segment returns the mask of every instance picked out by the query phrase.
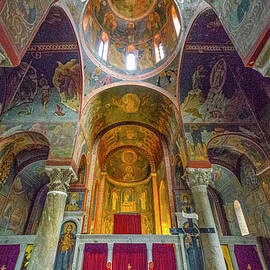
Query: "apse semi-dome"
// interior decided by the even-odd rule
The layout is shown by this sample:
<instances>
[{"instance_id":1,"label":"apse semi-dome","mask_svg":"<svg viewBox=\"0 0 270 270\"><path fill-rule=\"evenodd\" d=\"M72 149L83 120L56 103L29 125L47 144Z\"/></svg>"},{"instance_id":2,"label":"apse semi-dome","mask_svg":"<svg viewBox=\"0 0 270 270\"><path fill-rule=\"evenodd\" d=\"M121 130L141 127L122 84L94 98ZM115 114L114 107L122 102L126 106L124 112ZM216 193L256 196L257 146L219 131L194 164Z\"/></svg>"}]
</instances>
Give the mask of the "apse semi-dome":
<instances>
[{"instance_id":1,"label":"apse semi-dome","mask_svg":"<svg viewBox=\"0 0 270 270\"><path fill-rule=\"evenodd\" d=\"M106 72L120 79L145 79L158 73L168 64L173 60L176 55L178 50L182 32L181 21L179 10L173 0L107 0L101 1L97 0L87 1L82 14L80 32L84 49L89 58Z\"/></svg>"}]
</instances>

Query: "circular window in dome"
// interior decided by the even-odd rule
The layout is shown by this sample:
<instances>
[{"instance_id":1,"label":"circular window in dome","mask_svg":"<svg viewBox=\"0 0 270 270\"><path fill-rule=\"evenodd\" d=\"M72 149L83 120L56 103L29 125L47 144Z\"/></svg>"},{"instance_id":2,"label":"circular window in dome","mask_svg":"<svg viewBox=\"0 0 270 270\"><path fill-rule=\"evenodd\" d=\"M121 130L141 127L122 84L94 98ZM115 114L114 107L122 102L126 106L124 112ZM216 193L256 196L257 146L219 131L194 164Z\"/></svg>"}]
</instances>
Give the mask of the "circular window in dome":
<instances>
[{"instance_id":1,"label":"circular window in dome","mask_svg":"<svg viewBox=\"0 0 270 270\"><path fill-rule=\"evenodd\" d=\"M103 71L117 78L127 80L137 80L146 79L160 73L176 56L180 47L180 41L183 33L182 29L181 18L178 8L172 0L148 0L146 4L141 4L141 10L135 6L141 1L119 0L104 0L102 3L97 0L91 0L85 6L81 18L80 33L83 47L87 55L95 65L99 66ZM130 11L125 12L126 8Z\"/></svg>"}]
</instances>

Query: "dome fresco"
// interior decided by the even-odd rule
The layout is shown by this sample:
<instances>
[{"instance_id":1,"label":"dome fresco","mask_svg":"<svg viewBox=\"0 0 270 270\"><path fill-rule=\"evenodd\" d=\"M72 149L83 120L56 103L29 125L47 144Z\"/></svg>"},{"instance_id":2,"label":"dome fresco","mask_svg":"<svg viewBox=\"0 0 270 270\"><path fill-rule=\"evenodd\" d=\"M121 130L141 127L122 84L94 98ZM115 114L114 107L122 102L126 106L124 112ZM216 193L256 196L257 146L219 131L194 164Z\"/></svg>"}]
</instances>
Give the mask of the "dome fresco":
<instances>
[{"instance_id":1,"label":"dome fresco","mask_svg":"<svg viewBox=\"0 0 270 270\"><path fill-rule=\"evenodd\" d=\"M95 64L100 66L106 72L120 79L130 79L147 78L161 71L163 67L173 60L176 54L181 34L181 18L177 7L172 0L149 0L143 5L138 1L121 0L122 4L118 5L119 1L111 0L101 2L94 0L86 3L82 13L80 31L81 32L82 44L87 55ZM125 8L129 11L124 12Z\"/></svg>"},{"instance_id":2,"label":"dome fresco","mask_svg":"<svg viewBox=\"0 0 270 270\"><path fill-rule=\"evenodd\" d=\"M155 5L156 4L156 0L141 0L137 1L127 0L108 0L108 2L111 8L114 12L118 16L121 18L131 20L137 20L144 17L151 12Z\"/></svg>"}]
</instances>

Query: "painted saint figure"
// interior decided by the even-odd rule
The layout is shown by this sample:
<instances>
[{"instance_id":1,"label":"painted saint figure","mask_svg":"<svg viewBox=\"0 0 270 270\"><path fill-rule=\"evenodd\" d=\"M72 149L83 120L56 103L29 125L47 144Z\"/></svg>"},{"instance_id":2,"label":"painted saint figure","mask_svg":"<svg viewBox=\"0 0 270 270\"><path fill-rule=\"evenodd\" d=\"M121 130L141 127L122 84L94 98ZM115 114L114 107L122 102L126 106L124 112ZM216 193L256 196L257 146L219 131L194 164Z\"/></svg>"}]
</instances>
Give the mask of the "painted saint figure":
<instances>
[{"instance_id":1,"label":"painted saint figure","mask_svg":"<svg viewBox=\"0 0 270 270\"><path fill-rule=\"evenodd\" d=\"M78 202L79 198L79 193L71 193L70 197L69 198L69 202L67 205L66 204L65 211L77 211L81 210L79 208Z\"/></svg>"},{"instance_id":2,"label":"painted saint figure","mask_svg":"<svg viewBox=\"0 0 270 270\"><path fill-rule=\"evenodd\" d=\"M57 270L71 270L72 268L72 259L75 242L75 238L74 234L75 228L75 224L71 222L68 222L64 227L64 234L61 235L59 242L58 247L55 264L54 269Z\"/></svg>"},{"instance_id":3,"label":"painted saint figure","mask_svg":"<svg viewBox=\"0 0 270 270\"><path fill-rule=\"evenodd\" d=\"M46 114L46 107L50 100L50 87L47 80L44 77L40 79L39 83L41 87L41 92L42 94L41 101L43 108L43 114Z\"/></svg>"}]
</instances>

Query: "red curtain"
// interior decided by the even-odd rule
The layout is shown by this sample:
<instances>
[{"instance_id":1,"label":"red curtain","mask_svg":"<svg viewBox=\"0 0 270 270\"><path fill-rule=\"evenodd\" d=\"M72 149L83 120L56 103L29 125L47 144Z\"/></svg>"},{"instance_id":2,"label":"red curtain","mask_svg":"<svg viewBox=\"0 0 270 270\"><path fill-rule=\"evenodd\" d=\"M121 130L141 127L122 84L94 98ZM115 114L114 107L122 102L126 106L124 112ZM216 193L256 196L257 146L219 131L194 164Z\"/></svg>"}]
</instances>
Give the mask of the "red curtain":
<instances>
[{"instance_id":1,"label":"red curtain","mask_svg":"<svg viewBox=\"0 0 270 270\"><path fill-rule=\"evenodd\" d=\"M154 267L152 268L155 270L176 270L176 262L174 246L171 244L153 244L152 251L152 255Z\"/></svg>"},{"instance_id":2,"label":"red curtain","mask_svg":"<svg viewBox=\"0 0 270 270\"><path fill-rule=\"evenodd\" d=\"M11 270L15 269L15 267L19 253L20 253L20 245L0 245L0 270L3 266L3 269Z\"/></svg>"},{"instance_id":3,"label":"red curtain","mask_svg":"<svg viewBox=\"0 0 270 270\"><path fill-rule=\"evenodd\" d=\"M114 217L114 234L141 234L141 216L138 214L115 214Z\"/></svg>"},{"instance_id":4,"label":"red curtain","mask_svg":"<svg viewBox=\"0 0 270 270\"><path fill-rule=\"evenodd\" d=\"M108 249L107 244L86 244L85 247L83 265L83 270L102 270L106 269L107 261Z\"/></svg>"},{"instance_id":5,"label":"red curtain","mask_svg":"<svg viewBox=\"0 0 270 270\"><path fill-rule=\"evenodd\" d=\"M114 244L113 255L113 262L112 266L113 266L112 270L128 270L130 265L130 270L147 270L147 251L146 244Z\"/></svg>"}]
</instances>

